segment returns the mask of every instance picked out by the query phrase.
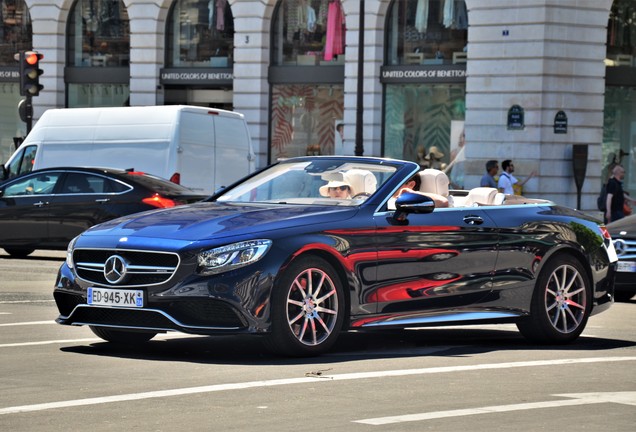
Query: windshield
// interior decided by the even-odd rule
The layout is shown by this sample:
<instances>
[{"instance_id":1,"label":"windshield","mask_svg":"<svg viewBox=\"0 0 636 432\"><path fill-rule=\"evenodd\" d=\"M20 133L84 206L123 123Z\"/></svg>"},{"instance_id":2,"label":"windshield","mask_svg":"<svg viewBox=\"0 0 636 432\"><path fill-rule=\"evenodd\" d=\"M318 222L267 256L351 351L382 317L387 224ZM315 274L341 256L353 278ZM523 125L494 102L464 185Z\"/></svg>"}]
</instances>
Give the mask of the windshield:
<instances>
[{"instance_id":1,"label":"windshield","mask_svg":"<svg viewBox=\"0 0 636 432\"><path fill-rule=\"evenodd\" d=\"M385 164L368 162L357 162L318 158L311 160L286 161L275 165L258 174L220 196L217 200L224 202L274 202L284 204L332 205L359 205L369 197L395 173L397 167Z\"/></svg>"}]
</instances>

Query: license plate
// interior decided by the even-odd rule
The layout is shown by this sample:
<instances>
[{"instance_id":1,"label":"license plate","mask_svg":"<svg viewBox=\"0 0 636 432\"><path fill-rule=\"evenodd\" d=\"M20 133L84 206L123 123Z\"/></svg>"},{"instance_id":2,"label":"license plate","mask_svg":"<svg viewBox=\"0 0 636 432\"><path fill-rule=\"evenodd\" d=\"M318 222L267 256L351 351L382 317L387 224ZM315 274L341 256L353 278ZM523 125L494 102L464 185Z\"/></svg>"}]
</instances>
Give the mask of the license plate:
<instances>
[{"instance_id":1,"label":"license plate","mask_svg":"<svg viewBox=\"0 0 636 432\"><path fill-rule=\"evenodd\" d=\"M624 261L618 261L617 266L617 271L620 272L636 272L636 262Z\"/></svg>"},{"instance_id":2,"label":"license plate","mask_svg":"<svg viewBox=\"0 0 636 432\"><path fill-rule=\"evenodd\" d=\"M143 290L137 290L110 289L94 287L89 287L87 291L87 303L90 305L95 305L114 306L139 308L143 307Z\"/></svg>"}]
</instances>

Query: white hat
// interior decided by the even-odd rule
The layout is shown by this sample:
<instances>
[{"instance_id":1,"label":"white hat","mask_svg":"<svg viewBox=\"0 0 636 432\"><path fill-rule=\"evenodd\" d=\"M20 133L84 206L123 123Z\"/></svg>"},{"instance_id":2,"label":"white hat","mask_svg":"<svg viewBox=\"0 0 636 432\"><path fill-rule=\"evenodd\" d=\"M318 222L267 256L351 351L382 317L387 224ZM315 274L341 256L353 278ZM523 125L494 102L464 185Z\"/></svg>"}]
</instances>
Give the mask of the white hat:
<instances>
[{"instance_id":1,"label":"white hat","mask_svg":"<svg viewBox=\"0 0 636 432\"><path fill-rule=\"evenodd\" d=\"M321 186L319 189L320 194L325 197L329 197L328 189L334 187L347 186L351 189L351 185L345 181L331 180L328 184Z\"/></svg>"}]
</instances>

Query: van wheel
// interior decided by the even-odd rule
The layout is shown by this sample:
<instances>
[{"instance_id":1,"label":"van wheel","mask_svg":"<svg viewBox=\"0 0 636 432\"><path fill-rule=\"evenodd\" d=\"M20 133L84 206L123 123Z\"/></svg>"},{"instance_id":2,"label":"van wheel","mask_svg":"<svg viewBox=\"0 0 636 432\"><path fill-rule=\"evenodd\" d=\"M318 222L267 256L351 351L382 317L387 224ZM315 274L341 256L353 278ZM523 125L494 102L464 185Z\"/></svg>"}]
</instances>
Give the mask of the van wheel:
<instances>
[{"instance_id":1,"label":"van wheel","mask_svg":"<svg viewBox=\"0 0 636 432\"><path fill-rule=\"evenodd\" d=\"M95 326L89 326L93 333L106 341L114 343L127 344L132 344L146 342L153 338L157 333L153 332L131 331L118 330Z\"/></svg>"},{"instance_id":2,"label":"van wheel","mask_svg":"<svg viewBox=\"0 0 636 432\"><path fill-rule=\"evenodd\" d=\"M34 252L35 249L12 248L11 248L4 248L5 251L10 255L15 258L25 258L29 255Z\"/></svg>"}]
</instances>

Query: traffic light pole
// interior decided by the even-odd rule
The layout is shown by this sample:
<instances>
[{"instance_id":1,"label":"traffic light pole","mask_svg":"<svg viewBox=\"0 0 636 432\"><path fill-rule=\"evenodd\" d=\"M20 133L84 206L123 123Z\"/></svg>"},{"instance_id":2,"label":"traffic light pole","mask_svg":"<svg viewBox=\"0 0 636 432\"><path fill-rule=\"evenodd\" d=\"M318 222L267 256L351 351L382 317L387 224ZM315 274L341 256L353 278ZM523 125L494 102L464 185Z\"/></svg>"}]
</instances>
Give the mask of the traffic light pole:
<instances>
[{"instance_id":1,"label":"traffic light pole","mask_svg":"<svg viewBox=\"0 0 636 432\"><path fill-rule=\"evenodd\" d=\"M25 108L26 112L25 114L26 132L26 136L30 133L32 126L33 115L32 96L28 95L27 94L25 101Z\"/></svg>"}]
</instances>

